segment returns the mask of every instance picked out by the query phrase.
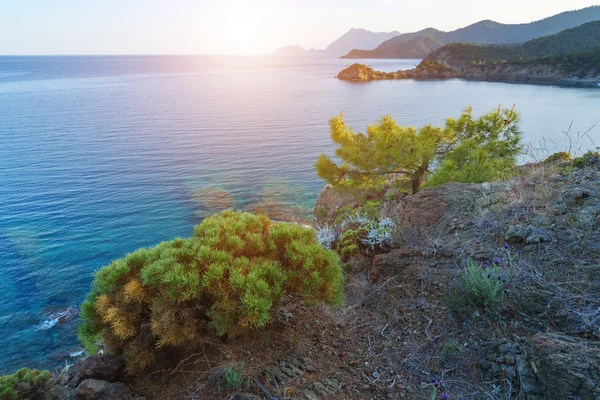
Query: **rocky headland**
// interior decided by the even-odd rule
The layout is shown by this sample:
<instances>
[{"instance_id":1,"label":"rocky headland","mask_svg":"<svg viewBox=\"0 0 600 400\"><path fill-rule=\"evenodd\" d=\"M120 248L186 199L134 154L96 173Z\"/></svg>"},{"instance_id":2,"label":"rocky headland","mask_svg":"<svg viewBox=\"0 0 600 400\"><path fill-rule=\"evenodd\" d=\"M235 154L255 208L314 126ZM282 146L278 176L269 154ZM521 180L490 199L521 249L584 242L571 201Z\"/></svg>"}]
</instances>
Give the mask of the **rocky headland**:
<instances>
[{"instance_id":1,"label":"rocky headland","mask_svg":"<svg viewBox=\"0 0 600 400\"><path fill-rule=\"evenodd\" d=\"M364 82L376 80L421 79L450 79L457 78L469 80L494 81L522 83L540 83L572 85L579 85L589 87L600 87L600 73L592 70L583 75L576 75L554 65L541 63L535 64L527 64L506 62L492 63L485 63L458 61L448 61L445 53L440 53L436 59L432 60L428 58L412 69L392 72L381 72L363 64L356 63L343 70L337 75L337 79L355 82Z\"/></svg>"}]
</instances>

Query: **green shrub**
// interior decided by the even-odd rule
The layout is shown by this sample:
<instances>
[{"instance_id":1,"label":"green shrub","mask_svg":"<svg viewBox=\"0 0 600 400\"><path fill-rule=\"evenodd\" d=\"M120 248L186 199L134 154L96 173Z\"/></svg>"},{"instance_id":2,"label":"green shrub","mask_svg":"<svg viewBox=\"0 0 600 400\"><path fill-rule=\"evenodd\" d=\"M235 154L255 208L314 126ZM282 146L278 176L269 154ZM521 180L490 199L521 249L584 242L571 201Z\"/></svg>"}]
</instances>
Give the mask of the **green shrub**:
<instances>
[{"instance_id":1,"label":"green shrub","mask_svg":"<svg viewBox=\"0 0 600 400\"><path fill-rule=\"evenodd\" d=\"M552 163L570 161L572 160L572 156L570 153L566 152L558 152L551 155L546 159L545 158L544 163Z\"/></svg>"},{"instance_id":2,"label":"green shrub","mask_svg":"<svg viewBox=\"0 0 600 400\"><path fill-rule=\"evenodd\" d=\"M361 228L359 229L350 229L342 233L340 240L337 246L337 250L342 257L346 258L358 253L360 250L360 236L366 234L366 228Z\"/></svg>"},{"instance_id":3,"label":"green shrub","mask_svg":"<svg viewBox=\"0 0 600 400\"><path fill-rule=\"evenodd\" d=\"M227 390L225 391L234 390L248 390L250 382L249 378L244 376L243 372L244 368L244 364L241 364L239 367L233 366L228 367L225 371L224 378L224 382L222 386L220 386L220 390Z\"/></svg>"},{"instance_id":4,"label":"green shrub","mask_svg":"<svg viewBox=\"0 0 600 400\"><path fill-rule=\"evenodd\" d=\"M23 368L12 374L0 376L0 400L25 399L29 398L34 399L38 398L43 387L52 377L51 373L47 371L31 370L27 368Z\"/></svg>"},{"instance_id":5,"label":"green shrub","mask_svg":"<svg viewBox=\"0 0 600 400\"><path fill-rule=\"evenodd\" d=\"M596 151L592 151L590 150L584 154L580 157L573 159L572 165L577 168L581 168L599 163L600 163L600 153Z\"/></svg>"},{"instance_id":6,"label":"green shrub","mask_svg":"<svg viewBox=\"0 0 600 400\"><path fill-rule=\"evenodd\" d=\"M578 168L582 168L586 166L586 162L585 158L581 157L578 157L572 160L572 166Z\"/></svg>"},{"instance_id":7,"label":"green shrub","mask_svg":"<svg viewBox=\"0 0 600 400\"><path fill-rule=\"evenodd\" d=\"M271 319L273 307L278 303L284 293L299 294L307 301L339 304L342 299L342 274L336 254L320 246L316 239L314 230L290 223L274 223L266 217L242 212L226 211L205 220L195 228L193 238L164 242L151 249L141 249L97 271L91 291L82 306L80 337L89 350L100 339L111 352L122 353L125 357L129 371L144 369L153 363L158 350L167 347L186 348L198 346L206 336L213 334L235 336L252 329L265 327Z\"/></svg>"},{"instance_id":8,"label":"green shrub","mask_svg":"<svg viewBox=\"0 0 600 400\"><path fill-rule=\"evenodd\" d=\"M471 300L475 305L490 309L497 305L503 299L507 278L505 271L496 265L488 266L476 262L471 259L467 259L463 275L462 290L469 300Z\"/></svg>"}]
</instances>

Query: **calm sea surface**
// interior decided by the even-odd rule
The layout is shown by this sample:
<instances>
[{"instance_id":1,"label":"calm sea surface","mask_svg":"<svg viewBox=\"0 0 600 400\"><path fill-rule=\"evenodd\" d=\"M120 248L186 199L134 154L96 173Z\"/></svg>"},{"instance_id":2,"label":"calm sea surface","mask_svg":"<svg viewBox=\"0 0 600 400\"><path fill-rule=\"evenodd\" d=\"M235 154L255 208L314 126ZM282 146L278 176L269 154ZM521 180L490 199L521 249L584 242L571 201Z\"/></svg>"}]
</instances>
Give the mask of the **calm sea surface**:
<instances>
[{"instance_id":1,"label":"calm sea surface","mask_svg":"<svg viewBox=\"0 0 600 400\"><path fill-rule=\"evenodd\" d=\"M353 84L334 79L337 72L349 64L346 60L305 57L147 57L0 57L0 349L0 373L24 366L53 368L68 360L69 353L77 352L76 321L55 324L52 316L70 306L77 307L89 289L92 271L133 250L180 236L191 236L193 225L216 209L228 204L241 209L284 207L284 212L309 213L322 186L312 167L320 152L333 153L326 121L343 110L347 122L360 131L386 113L405 125L441 124L447 116L457 116L464 107L471 104L479 114L499 105L516 105L521 114L525 141L552 151L570 146L565 132L573 121L571 147L592 148L590 137L600 146L600 127L593 129L577 144L577 134L600 122L600 90L462 81L390 81ZM375 69L390 71L415 66L416 60L368 60Z\"/></svg>"}]
</instances>

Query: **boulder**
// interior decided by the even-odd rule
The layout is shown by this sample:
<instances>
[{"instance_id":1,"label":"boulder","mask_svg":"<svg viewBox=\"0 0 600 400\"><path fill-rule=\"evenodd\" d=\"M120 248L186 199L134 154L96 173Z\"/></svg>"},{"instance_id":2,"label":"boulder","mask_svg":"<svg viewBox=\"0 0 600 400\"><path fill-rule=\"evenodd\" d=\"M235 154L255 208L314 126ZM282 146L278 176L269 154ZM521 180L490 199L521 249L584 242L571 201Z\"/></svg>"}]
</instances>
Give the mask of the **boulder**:
<instances>
[{"instance_id":1,"label":"boulder","mask_svg":"<svg viewBox=\"0 0 600 400\"><path fill-rule=\"evenodd\" d=\"M120 382L111 383L104 393L102 400L129 400L134 398L134 395L131 389L126 385Z\"/></svg>"},{"instance_id":2,"label":"boulder","mask_svg":"<svg viewBox=\"0 0 600 400\"><path fill-rule=\"evenodd\" d=\"M413 195L405 197L397 208L398 221L400 226L407 224L418 230L430 228L434 226L446 212L448 208L448 204L444 199L444 197L440 191L432 190L424 190Z\"/></svg>"},{"instance_id":3,"label":"boulder","mask_svg":"<svg viewBox=\"0 0 600 400\"><path fill-rule=\"evenodd\" d=\"M551 241L551 236L549 232L543 229L535 227L531 225L526 226L522 225L510 225L507 230L504 238L506 242L513 243L524 243L528 245L537 244Z\"/></svg>"},{"instance_id":4,"label":"boulder","mask_svg":"<svg viewBox=\"0 0 600 400\"><path fill-rule=\"evenodd\" d=\"M332 185L327 185L320 193L314 209L314 214L319 224L331 222L335 219L337 213L340 208L345 206L359 204L356 198L352 193L338 192L334 191Z\"/></svg>"},{"instance_id":5,"label":"boulder","mask_svg":"<svg viewBox=\"0 0 600 400\"><path fill-rule=\"evenodd\" d=\"M495 183L473 184L453 183L425 189L413 195L388 199L384 202L397 202L395 209L391 215L384 215L395 219L399 226L409 226L416 231L431 231L446 232L457 228L457 221L467 221L481 216L492 206L503 200L510 187L508 183Z\"/></svg>"},{"instance_id":6,"label":"boulder","mask_svg":"<svg viewBox=\"0 0 600 400\"><path fill-rule=\"evenodd\" d=\"M73 387L77 385L84 380L89 379L95 379L109 381L109 382L116 381L124 374L125 364L123 358L107 355L96 355L98 356L89 357L78 363L69 370L69 385Z\"/></svg>"},{"instance_id":7,"label":"boulder","mask_svg":"<svg viewBox=\"0 0 600 400\"><path fill-rule=\"evenodd\" d=\"M102 380L90 379L84 379L78 386L75 392L74 400L95 400L102 399L109 387L110 383L106 381Z\"/></svg>"},{"instance_id":8,"label":"boulder","mask_svg":"<svg viewBox=\"0 0 600 400\"><path fill-rule=\"evenodd\" d=\"M532 351L531 358L536 374L544 389L545 397L551 400L575 399L588 400L595 400L600 399L600 342L588 342L566 337L543 334L536 334L532 339Z\"/></svg>"}]
</instances>

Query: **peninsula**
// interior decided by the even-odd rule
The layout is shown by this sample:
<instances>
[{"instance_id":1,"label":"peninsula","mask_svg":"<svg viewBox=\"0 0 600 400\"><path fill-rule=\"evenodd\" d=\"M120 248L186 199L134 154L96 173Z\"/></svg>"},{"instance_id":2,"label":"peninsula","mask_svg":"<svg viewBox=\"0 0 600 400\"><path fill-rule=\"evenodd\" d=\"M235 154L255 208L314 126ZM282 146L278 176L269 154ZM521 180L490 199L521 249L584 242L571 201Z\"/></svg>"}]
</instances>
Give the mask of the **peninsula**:
<instances>
[{"instance_id":1,"label":"peninsula","mask_svg":"<svg viewBox=\"0 0 600 400\"><path fill-rule=\"evenodd\" d=\"M339 79L351 81L365 81L387 79L439 79L458 78L480 80L547 82L570 84L582 84L596 86L600 79L600 21L594 21L553 35L532 40L517 46L484 46L460 43L453 43L444 46L425 57L422 62L413 69L386 73L374 70L364 64L354 64L340 72L337 76Z\"/></svg>"}]
</instances>

